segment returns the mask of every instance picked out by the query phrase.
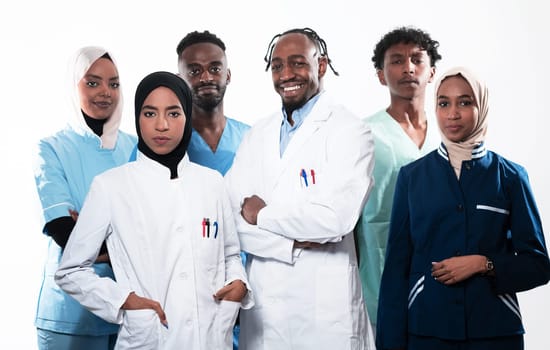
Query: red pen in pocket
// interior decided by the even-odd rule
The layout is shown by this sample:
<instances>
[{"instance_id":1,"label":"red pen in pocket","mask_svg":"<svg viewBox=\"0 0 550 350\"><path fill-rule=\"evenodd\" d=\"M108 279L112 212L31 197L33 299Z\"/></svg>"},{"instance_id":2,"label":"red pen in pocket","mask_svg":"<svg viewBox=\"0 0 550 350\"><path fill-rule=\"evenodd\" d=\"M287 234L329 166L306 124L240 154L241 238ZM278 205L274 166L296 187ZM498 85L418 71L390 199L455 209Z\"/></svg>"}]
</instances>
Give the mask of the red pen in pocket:
<instances>
[{"instance_id":1,"label":"red pen in pocket","mask_svg":"<svg viewBox=\"0 0 550 350\"><path fill-rule=\"evenodd\" d=\"M316 183L315 178L315 172L312 168L310 171L312 180L312 184L315 184Z\"/></svg>"}]
</instances>

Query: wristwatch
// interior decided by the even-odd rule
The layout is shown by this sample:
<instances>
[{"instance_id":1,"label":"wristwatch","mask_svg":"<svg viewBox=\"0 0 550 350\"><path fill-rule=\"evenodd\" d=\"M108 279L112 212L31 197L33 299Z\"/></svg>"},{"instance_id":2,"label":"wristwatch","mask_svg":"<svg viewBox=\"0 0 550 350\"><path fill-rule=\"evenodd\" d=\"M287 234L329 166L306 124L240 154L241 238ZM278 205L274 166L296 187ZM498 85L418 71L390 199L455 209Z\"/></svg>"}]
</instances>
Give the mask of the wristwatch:
<instances>
[{"instance_id":1,"label":"wristwatch","mask_svg":"<svg viewBox=\"0 0 550 350\"><path fill-rule=\"evenodd\" d=\"M486 272L484 273L491 273L494 269L494 265L493 261L488 258L486 258Z\"/></svg>"}]
</instances>

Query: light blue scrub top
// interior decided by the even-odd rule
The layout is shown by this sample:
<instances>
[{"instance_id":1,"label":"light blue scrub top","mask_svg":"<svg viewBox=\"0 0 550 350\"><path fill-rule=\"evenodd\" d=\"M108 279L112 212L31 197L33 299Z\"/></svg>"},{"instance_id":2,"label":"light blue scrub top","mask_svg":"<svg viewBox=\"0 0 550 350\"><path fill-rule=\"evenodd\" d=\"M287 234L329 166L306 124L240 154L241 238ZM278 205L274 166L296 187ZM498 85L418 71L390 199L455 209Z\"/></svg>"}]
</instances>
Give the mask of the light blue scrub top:
<instances>
[{"instance_id":1,"label":"light blue scrub top","mask_svg":"<svg viewBox=\"0 0 550 350\"><path fill-rule=\"evenodd\" d=\"M429 120L425 141L420 150L397 122L384 109L377 113L364 119L372 131L375 147L374 184L356 228L357 247L359 254L359 269L365 302L371 323L375 326L377 319L378 297L382 272L384 265L394 191L398 173L401 167L425 155L438 147L440 140L437 125Z\"/></svg>"},{"instance_id":2,"label":"light blue scrub top","mask_svg":"<svg viewBox=\"0 0 550 350\"><path fill-rule=\"evenodd\" d=\"M35 170L35 181L43 210L44 224L62 216L69 216L69 209L80 211L94 176L109 169L126 163L137 141L136 137L119 131L114 149L102 149L100 138L88 130L78 129L69 126L54 135L43 139L39 142ZM85 309L74 299L62 291L54 282L54 275L62 255L62 249L50 238L46 265L44 271L44 276L39 296L35 325L38 328L62 333L97 336L117 333L119 326L104 321ZM98 275L114 278L112 270L107 263L93 265Z\"/></svg>"},{"instance_id":3,"label":"light blue scrub top","mask_svg":"<svg viewBox=\"0 0 550 350\"><path fill-rule=\"evenodd\" d=\"M196 163L218 171L223 175L228 171L232 164L235 154L245 132L249 130L250 126L239 121L226 117L226 125L223 131L218 145L214 153L196 130L192 129L192 136L188 147L187 152L191 161Z\"/></svg>"}]
</instances>

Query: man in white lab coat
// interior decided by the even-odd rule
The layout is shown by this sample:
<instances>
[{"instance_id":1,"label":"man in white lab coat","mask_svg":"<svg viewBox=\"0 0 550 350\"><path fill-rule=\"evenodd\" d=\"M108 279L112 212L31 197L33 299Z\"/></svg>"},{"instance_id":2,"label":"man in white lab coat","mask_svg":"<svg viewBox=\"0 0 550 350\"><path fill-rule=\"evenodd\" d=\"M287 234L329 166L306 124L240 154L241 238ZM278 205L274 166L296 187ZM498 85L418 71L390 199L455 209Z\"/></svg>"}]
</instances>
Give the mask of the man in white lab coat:
<instances>
[{"instance_id":1,"label":"man in white lab coat","mask_svg":"<svg viewBox=\"0 0 550 350\"><path fill-rule=\"evenodd\" d=\"M292 349L374 349L372 331L364 307L352 232L372 186L373 144L370 129L354 115L340 105L334 104L323 90L322 80L329 66L335 73L328 55L325 41L309 28L290 30L274 37L266 55L267 68L271 67L274 88L282 100L282 109L270 117L257 122L244 137L233 164L226 177L242 249L248 253L247 269L250 285L255 294L255 308L241 311L240 350Z\"/></svg>"}]
</instances>

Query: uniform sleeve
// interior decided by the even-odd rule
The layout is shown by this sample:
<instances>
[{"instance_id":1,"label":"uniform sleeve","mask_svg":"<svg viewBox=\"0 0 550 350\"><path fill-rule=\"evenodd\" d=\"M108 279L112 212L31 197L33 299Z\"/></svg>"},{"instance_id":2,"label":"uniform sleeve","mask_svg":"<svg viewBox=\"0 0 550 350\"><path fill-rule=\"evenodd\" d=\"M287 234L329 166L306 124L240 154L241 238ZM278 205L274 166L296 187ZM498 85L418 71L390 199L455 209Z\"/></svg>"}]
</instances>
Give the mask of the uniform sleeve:
<instances>
[{"instance_id":1,"label":"uniform sleeve","mask_svg":"<svg viewBox=\"0 0 550 350\"><path fill-rule=\"evenodd\" d=\"M412 247L410 231L409 202L418 202L418 198L408 198L408 181L402 169L398 176L394 195L389 234L386 257L381 283L378 308L376 344L378 349L394 349L407 347L408 292L409 288L408 284Z\"/></svg>"},{"instance_id":2,"label":"uniform sleeve","mask_svg":"<svg viewBox=\"0 0 550 350\"><path fill-rule=\"evenodd\" d=\"M222 237L224 237L225 264L226 272L226 284L239 279L245 283L247 287L248 293L241 302L243 309L250 309L254 304L254 299L241 258L240 253L241 249L237 233L234 222L233 214L227 192L223 189L223 205L224 229L225 231Z\"/></svg>"},{"instance_id":3,"label":"uniform sleeve","mask_svg":"<svg viewBox=\"0 0 550 350\"><path fill-rule=\"evenodd\" d=\"M517 174L506 190L509 194L511 203L510 218L510 233L513 250L507 254L501 254L490 257L494 263L496 273L495 280L497 294L525 291L547 283L550 279L550 264L539 214L529 182L527 173L520 167Z\"/></svg>"},{"instance_id":4,"label":"uniform sleeve","mask_svg":"<svg viewBox=\"0 0 550 350\"><path fill-rule=\"evenodd\" d=\"M258 213L258 227L270 232L274 232L294 240L309 241L316 241L320 243L341 241L342 236L352 232L357 222L373 184L372 174L374 163L374 144L371 131L363 121L350 118L342 118L324 126L335 130L330 132L325 144L318 145L326 154L326 158L323 171L324 185L323 189L310 196L297 194L290 200L286 199L278 202L271 202Z\"/></svg>"},{"instance_id":5,"label":"uniform sleeve","mask_svg":"<svg viewBox=\"0 0 550 350\"><path fill-rule=\"evenodd\" d=\"M94 272L93 264L97 257L103 242L111 232L110 219L111 212L107 192L102 188L100 180L95 179L92 184L74 229L66 245L61 262L55 276L55 281L63 290L74 298L87 309L108 322L122 324L122 312L121 307L131 290L122 290L115 281L108 277L100 277Z\"/></svg>"},{"instance_id":6,"label":"uniform sleeve","mask_svg":"<svg viewBox=\"0 0 550 350\"><path fill-rule=\"evenodd\" d=\"M226 187L228 191L230 203L232 209L237 230L242 250L253 255L265 258L270 258L288 263L292 263L293 246L294 240L283 236L279 234L261 229L257 226L248 224L242 217L241 212L241 202L243 198L253 195L257 192L254 187L254 177L257 170L253 167L259 163L254 161L254 149L250 142L251 132L247 132L244 136L238 149L232 166L225 176Z\"/></svg>"},{"instance_id":7,"label":"uniform sleeve","mask_svg":"<svg viewBox=\"0 0 550 350\"><path fill-rule=\"evenodd\" d=\"M76 206L71 195L65 171L62 164L50 142L46 140L41 140L37 147L34 160L34 174L36 187L43 211L44 223L48 223L55 219L62 217L69 216L69 209L77 210ZM48 234L46 227L44 225L43 232Z\"/></svg>"}]
</instances>

